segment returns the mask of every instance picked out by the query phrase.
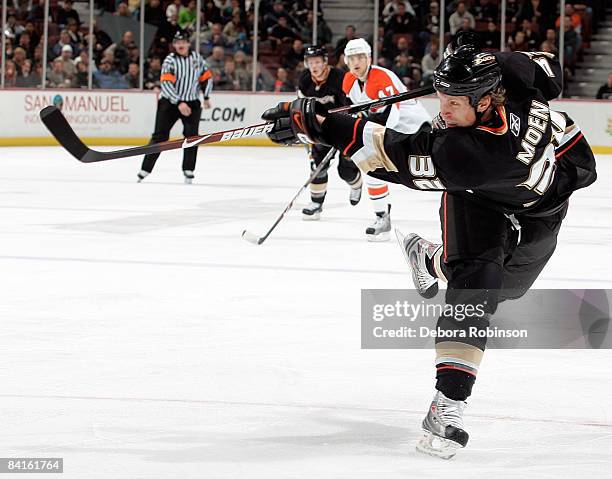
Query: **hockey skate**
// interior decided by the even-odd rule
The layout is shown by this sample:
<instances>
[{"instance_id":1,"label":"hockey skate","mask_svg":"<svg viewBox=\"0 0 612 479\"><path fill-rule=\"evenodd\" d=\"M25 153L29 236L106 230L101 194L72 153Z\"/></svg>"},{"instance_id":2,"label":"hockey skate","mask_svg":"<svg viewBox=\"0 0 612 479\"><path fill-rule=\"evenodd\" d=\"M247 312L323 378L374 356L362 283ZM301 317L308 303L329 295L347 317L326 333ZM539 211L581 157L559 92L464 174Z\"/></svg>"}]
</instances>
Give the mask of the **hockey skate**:
<instances>
[{"instance_id":1,"label":"hockey skate","mask_svg":"<svg viewBox=\"0 0 612 479\"><path fill-rule=\"evenodd\" d=\"M458 449L466 447L469 437L468 433L463 429L463 412L467 404L465 401L452 400L448 398L441 392L437 391L431 404L429 411L422 424L424 435L416 445L416 449L421 452L444 459L449 459L455 456Z\"/></svg>"},{"instance_id":2,"label":"hockey skate","mask_svg":"<svg viewBox=\"0 0 612 479\"><path fill-rule=\"evenodd\" d=\"M137 175L137 182L139 183L143 181L150 173L144 170L140 170Z\"/></svg>"},{"instance_id":3,"label":"hockey skate","mask_svg":"<svg viewBox=\"0 0 612 479\"><path fill-rule=\"evenodd\" d=\"M184 180L185 184L192 184L194 179L194 175L193 171L189 170L185 170L183 171L184 175Z\"/></svg>"},{"instance_id":4,"label":"hockey skate","mask_svg":"<svg viewBox=\"0 0 612 479\"><path fill-rule=\"evenodd\" d=\"M387 213L381 212L382 213L377 212L376 215L377 217L374 223L366 229L366 240L373 242L380 242L389 240L389 233L391 230L391 224L390 213L391 205L389 205Z\"/></svg>"},{"instance_id":5,"label":"hockey skate","mask_svg":"<svg viewBox=\"0 0 612 479\"><path fill-rule=\"evenodd\" d=\"M349 201L350 199L350 204L354 206L358 204L360 201L362 193L362 188L361 186L357 188L351 188L350 191Z\"/></svg>"},{"instance_id":6,"label":"hockey skate","mask_svg":"<svg viewBox=\"0 0 612 479\"><path fill-rule=\"evenodd\" d=\"M305 207L304 207L302 211L303 215L303 220L308 221L314 221L320 219L320 215L322 211L322 203L312 201Z\"/></svg>"},{"instance_id":7,"label":"hockey skate","mask_svg":"<svg viewBox=\"0 0 612 479\"><path fill-rule=\"evenodd\" d=\"M396 228L396 236L405 258L411 269L414 285L420 295L425 298L433 298L438 292L438 279L430 274L426 266L426 257L432 259L435 253L442 245L435 244L428 241L415 234L410 234L406 237Z\"/></svg>"}]
</instances>

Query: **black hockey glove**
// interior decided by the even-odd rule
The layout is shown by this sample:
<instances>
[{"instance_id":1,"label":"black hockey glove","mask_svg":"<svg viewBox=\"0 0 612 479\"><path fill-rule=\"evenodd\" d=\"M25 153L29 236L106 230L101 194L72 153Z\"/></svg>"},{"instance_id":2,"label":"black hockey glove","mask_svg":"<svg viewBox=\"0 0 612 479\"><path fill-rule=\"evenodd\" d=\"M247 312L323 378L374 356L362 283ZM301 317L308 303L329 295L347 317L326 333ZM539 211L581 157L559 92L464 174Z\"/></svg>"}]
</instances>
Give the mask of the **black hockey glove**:
<instances>
[{"instance_id":1,"label":"black hockey glove","mask_svg":"<svg viewBox=\"0 0 612 479\"><path fill-rule=\"evenodd\" d=\"M314 143L327 144L323 138L323 131L316 117L317 114L325 116L326 112L324 108L315 98L300 98L291 102L281 102L276 107L266 110L262 115L262 119L269 121L274 121L274 127L267 135L273 142L288 145L300 143Z\"/></svg>"}]
</instances>

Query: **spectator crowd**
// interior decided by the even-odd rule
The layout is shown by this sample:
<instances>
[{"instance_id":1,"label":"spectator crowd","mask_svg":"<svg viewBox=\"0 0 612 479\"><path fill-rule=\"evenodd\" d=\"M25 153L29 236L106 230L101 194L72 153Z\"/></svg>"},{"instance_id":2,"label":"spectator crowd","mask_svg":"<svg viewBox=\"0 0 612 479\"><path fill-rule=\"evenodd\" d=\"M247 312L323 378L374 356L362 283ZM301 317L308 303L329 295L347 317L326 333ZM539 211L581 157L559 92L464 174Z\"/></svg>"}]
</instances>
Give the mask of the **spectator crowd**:
<instances>
[{"instance_id":1,"label":"spectator crowd","mask_svg":"<svg viewBox=\"0 0 612 479\"><path fill-rule=\"evenodd\" d=\"M191 31L193 45L206 59L212 72L216 90L251 90L253 77L254 0L202 0L202 9L198 12L196 0L147 0L142 13L139 0L96 0L96 19L102 14L121 17L135 26L132 30L124 30L120 38L114 38L94 22L92 37L79 12L86 13L90 2L82 2L77 9L72 0L51 0L45 85L50 88L88 88L90 67L93 87L104 89L136 89L140 87L140 47L135 36L141 16L155 32L147 46L144 57L143 88L150 90L159 89L161 68L164 57L170 52L173 35L179 28ZM311 43L316 15L318 43L327 47L330 62L344 68L343 49L348 41L361 35L353 25L346 26L343 36L335 42L324 15L325 0L318 1L319 9L313 12L313 0L261 0L259 16L259 53L255 76L257 90L295 92L297 80L304 67L303 57L306 44ZM440 25L440 4L435 0L384 0L380 5L376 50L378 64L394 71L409 88L429 84L442 55L439 43ZM15 1L8 4L5 38L4 81L6 87L33 88L42 86L45 53L42 39L44 12L43 0ZM558 54L560 31L559 3L553 0L507 0L505 49L512 51L543 51ZM484 48L492 51L500 49L500 5L498 0L449 0L446 4L445 42L464 31L473 31L478 35ZM567 0L564 13L564 47L566 76L571 76L597 25L593 20L604 8L604 0ZM94 58L88 57L91 44Z\"/></svg>"}]
</instances>

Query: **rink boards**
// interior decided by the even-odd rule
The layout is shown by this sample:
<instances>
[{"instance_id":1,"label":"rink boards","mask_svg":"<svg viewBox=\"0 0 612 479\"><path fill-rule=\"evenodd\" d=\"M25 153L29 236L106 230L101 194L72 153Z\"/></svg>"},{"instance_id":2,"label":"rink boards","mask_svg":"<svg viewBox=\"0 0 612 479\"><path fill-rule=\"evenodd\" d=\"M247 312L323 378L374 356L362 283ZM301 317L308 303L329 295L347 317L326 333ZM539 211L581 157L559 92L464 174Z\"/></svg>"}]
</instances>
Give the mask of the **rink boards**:
<instances>
[{"instance_id":1,"label":"rink boards","mask_svg":"<svg viewBox=\"0 0 612 479\"><path fill-rule=\"evenodd\" d=\"M84 91L78 90L5 90L0 93L0 100L9 114L0 117L0 146L48 146L56 144L41 123L37 113L44 107L51 104L59 105L78 135L91 145L140 145L146 143L151 135L156 108L157 94L153 92L120 92L109 90ZM215 92L211 98L212 108L202 112L200 134L260 123L260 116L263 111L281 101L294 99L295 95L266 93ZM581 127L597 154L612 154L612 101L565 100L553 102L556 110L567 112ZM232 145L257 146L272 145L266 137L233 140ZM422 100L430 114L435 115L438 110L438 103L433 96ZM182 137L182 127L178 123L172 131L172 136Z\"/></svg>"}]
</instances>

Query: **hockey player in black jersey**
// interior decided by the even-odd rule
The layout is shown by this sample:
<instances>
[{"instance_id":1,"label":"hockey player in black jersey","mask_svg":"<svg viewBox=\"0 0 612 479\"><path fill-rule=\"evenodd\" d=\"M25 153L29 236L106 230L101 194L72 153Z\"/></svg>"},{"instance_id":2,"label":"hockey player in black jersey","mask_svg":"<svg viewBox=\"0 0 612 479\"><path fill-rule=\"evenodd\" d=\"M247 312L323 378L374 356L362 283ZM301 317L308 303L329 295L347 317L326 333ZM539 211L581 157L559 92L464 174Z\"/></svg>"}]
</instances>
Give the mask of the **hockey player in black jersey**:
<instances>
[{"instance_id":1,"label":"hockey player in black jersey","mask_svg":"<svg viewBox=\"0 0 612 479\"><path fill-rule=\"evenodd\" d=\"M304 61L306 69L301 74L298 85L298 97L315 97L322 108L326 111L332 108L345 105L349 103L342 89L344 72L337 68L329 66L327 62L327 52L323 47L315 46L310 46L305 49ZM310 185L311 197L311 203L303 209L303 219L308 220L319 220L326 193L328 179L327 168L324 168ZM343 154L339 154L338 172L340 177L350 186L350 204L355 205L360 202L362 187L362 178L359 168ZM314 170L326 156L332 147L319 144L309 145L309 155L311 159L311 169Z\"/></svg>"},{"instance_id":2,"label":"hockey player in black jersey","mask_svg":"<svg viewBox=\"0 0 612 479\"><path fill-rule=\"evenodd\" d=\"M451 316L440 316L436 328L444 330L486 329L500 301L521 297L529 289L554 252L560 227L568 207L568 199L573 192L594 182L596 177L594 156L578 125L564 113L553 111L548 102L559 95L562 83L560 66L552 55L544 53L483 53L471 44L460 44L443 60L434 73L434 85L441 105L434 131L402 134L373 123L341 114L325 114L305 99L294 101L285 114L277 107L264 113L264 118L276 121L270 136L274 141L279 130L290 129L316 143L331 145L347 153L362 171L379 178L415 189L443 191L440 212L443 244L437 245L413 234L399 240L411 267L415 284L421 294L428 297L436 293L439 280L447 281L446 303L451 304L487 304L486 318L466 318L462 322ZM486 339L446 339L438 337L436 341L436 394L423 424L425 435L417 446L420 451L448 459L469 441L463 425L463 412L484 353Z\"/></svg>"}]
</instances>

